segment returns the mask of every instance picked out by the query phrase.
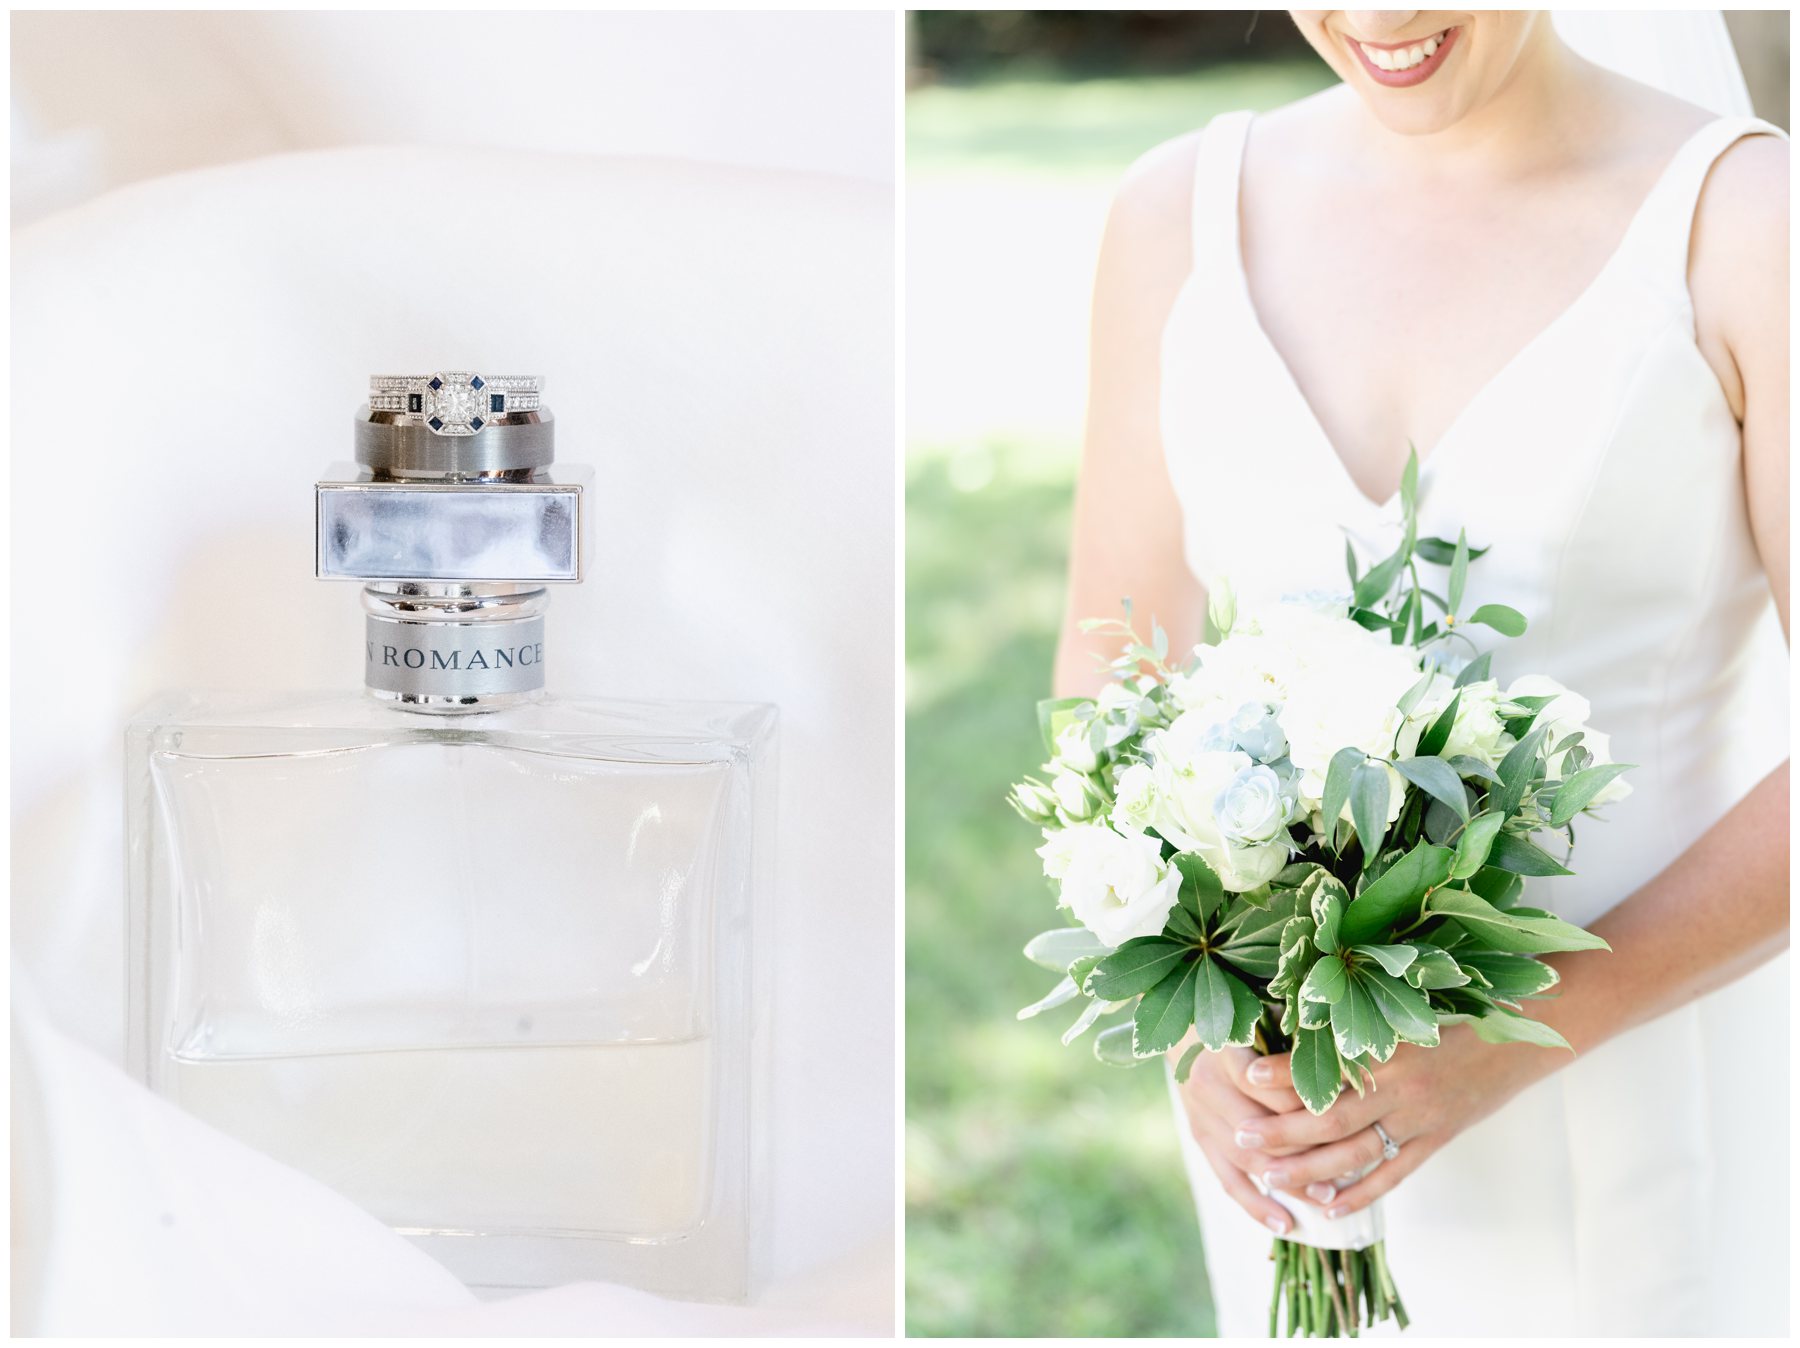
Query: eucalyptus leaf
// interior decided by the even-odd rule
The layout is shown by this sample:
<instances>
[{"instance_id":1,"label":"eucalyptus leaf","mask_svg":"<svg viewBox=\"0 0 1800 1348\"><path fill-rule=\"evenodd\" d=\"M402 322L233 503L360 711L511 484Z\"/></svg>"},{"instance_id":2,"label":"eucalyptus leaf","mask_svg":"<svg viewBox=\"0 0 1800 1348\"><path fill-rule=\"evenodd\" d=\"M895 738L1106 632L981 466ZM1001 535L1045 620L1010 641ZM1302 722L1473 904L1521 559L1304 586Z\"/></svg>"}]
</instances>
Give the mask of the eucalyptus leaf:
<instances>
[{"instance_id":1,"label":"eucalyptus leaf","mask_svg":"<svg viewBox=\"0 0 1800 1348\"><path fill-rule=\"evenodd\" d=\"M1455 811L1459 818L1465 821L1470 817L1466 791L1460 776L1445 760L1434 756L1421 756L1401 760L1394 765L1403 778Z\"/></svg>"},{"instance_id":2,"label":"eucalyptus leaf","mask_svg":"<svg viewBox=\"0 0 1800 1348\"><path fill-rule=\"evenodd\" d=\"M1457 841L1450 874L1453 879L1465 879L1471 877L1485 865L1493 843L1505 821L1505 816L1497 811L1488 811L1469 821Z\"/></svg>"},{"instance_id":3,"label":"eucalyptus leaf","mask_svg":"<svg viewBox=\"0 0 1800 1348\"><path fill-rule=\"evenodd\" d=\"M1358 766L1352 774L1350 786L1350 805L1352 818L1363 853L1363 864L1366 869L1378 856L1386 830L1389 794L1389 783L1386 764L1366 760Z\"/></svg>"},{"instance_id":4,"label":"eucalyptus leaf","mask_svg":"<svg viewBox=\"0 0 1800 1348\"><path fill-rule=\"evenodd\" d=\"M1076 961L1090 955L1104 955L1110 948L1085 927L1061 927L1044 932L1032 938L1024 948L1025 957L1042 967L1058 972L1064 972Z\"/></svg>"},{"instance_id":5,"label":"eucalyptus leaf","mask_svg":"<svg viewBox=\"0 0 1800 1348\"><path fill-rule=\"evenodd\" d=\"M1330 760L1321 799L1321 813L1327 840L1329 840L1349 798L1352 775L1367 757L1361 749L1347 747L1337 751Z\"/></svg>"},{"instance_id":6,"label":"eucalyptus leaf","mask_svg":"<svg viewBox=\"0 0 1800 1348\"><path fill-rule=\"evenodd\" d=\"M1403 716L1409 716L1431 687L1436 677L1436 671L1429 669L1403 695L1396 706Z\"/></svg>"},{"instance_id":7,"label":"eucalyptus leaf","mask_svg":"<svg viewBox=\"0 0 1800 1348\"><path fill-rule=\"evenodd\" d=\"M1547 853L1526 838L1501 832L1495 839L1487 860L1489 865L1525 876L1563 876L1573 874Z\"/></svg>"},{"instance_id":8,"label":"eucalyptus leaf","mask_svg":"<svg viewBox=\"0 0 1800 1348\"><path fill-rule=\"evenodd\" d=\"M1560 828L1567 824L1617 777L1634 765L1617 763L1611 763L1581 769L1562 782L1556 792L1549 820L1553 826Z\"/></svg>"},{"instance_id":9,"label":"eucalyptus leaf","mask_svg":"<svg viewBox=\"0 0 1800 1348\"><path fill-rule=\"evenodd\" d=\"M1501 604L1487 604L1481 606L1468 616L1467 622L1483 624L1508 637L1517 637L1523 635L1527 626L1524 616L1511 607Z\"/></svg>"},{"instance_id":10,"label":"eucalyptus leaf","mask_svg":"<svg viewBox=\"0 0 1800 1348\"><path fill-rule=\"evenodd\" d=\"M1454 693L1451 700L1432 722L1420 739L1415 752L1420 756L1437 756L1448 742L1460 704L1461 692L1459 688Z\"/></svg>"},{"instance_id":11,"label":"eucalyptus leaf","mask_svg":"<svg viewBox=\"0 0 1800 1348\"><path fill-rule=\"evenodd\" d=\"M1459 532L1458 542L1452 560L1448 588L1447 607L1453 613L1459 609L1464 592L1470 555L1465 530Z\"/></svg>"},{"instance_id":12,"label":"eucalyptus leaf","mask_svg":"<svg viewBox=\"0 0 1800 1348\"><path fill-rule=\"evenodd\" d=\"M1023 1021L1060 1006L1080 995L1079 986L1073 978L1065 976L1050 992L1036 1002L1020 1010L1017 1014L1017 1019Z\"/></svg>"},{"instance_id":13,"label":"eucalyptus leaf","mask_svg":"<svg viewBox=\"0 0 1800 1348\"><path fill-rule=\"evenodd\" d=\"M1353 586L1353 601L1356 607L1365 609L1385 598L1392 588L1406 562L1408 549L1403 547L1370 568Z\"/></svg>"}]
</instances>

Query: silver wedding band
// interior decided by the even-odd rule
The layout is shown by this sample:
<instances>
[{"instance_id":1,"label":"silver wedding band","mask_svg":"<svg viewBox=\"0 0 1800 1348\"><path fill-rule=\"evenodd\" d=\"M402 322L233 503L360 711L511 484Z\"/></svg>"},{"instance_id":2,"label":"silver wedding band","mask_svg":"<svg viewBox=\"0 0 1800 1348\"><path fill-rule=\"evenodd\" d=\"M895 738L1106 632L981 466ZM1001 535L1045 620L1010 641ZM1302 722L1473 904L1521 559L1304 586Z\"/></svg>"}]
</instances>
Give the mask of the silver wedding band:
<instances>
[{"instance_id":1,"label":"silver wedding band","mask_svg":"<svg viewBox=\"0 0 1800 1348\"><path fill-rule=\"evenodd\" d=\"M1387 1161L1392 1161L1398 1158L1400 1151L1400 1145L1393 1140L1378 1121L1371 1125L1382 1144L1382 1160Z\"/></svg>"}]
</instances>

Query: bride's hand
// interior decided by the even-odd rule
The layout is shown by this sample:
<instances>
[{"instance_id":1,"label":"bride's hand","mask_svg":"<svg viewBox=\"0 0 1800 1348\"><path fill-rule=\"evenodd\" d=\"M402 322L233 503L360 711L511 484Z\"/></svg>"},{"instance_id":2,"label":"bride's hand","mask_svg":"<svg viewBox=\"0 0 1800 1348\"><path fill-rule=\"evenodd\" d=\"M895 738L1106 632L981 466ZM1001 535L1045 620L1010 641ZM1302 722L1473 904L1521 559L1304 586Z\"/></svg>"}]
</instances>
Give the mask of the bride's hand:
<instances>
[{"instance_id":1,"label":"bride's hand","mask_svg":"<svg viewBox=\"0 0 1800 1348\"><path fill-rule=\"evenodd\" d=\"M1202 1052L1195 1060L1188 1080L1178 1087L1192 1135L1227 1194L1256 1220L1282 1235L1292 1228L1292 1218L1280 1204L1260 1193L1247 1176L1260 1173L1276 1163L1269 1153L1240 1146L1233 1138L1245 1121L1272 1120L1292 1110L1304 1110L1284 1070L1278 1082L1261 1086L1246 1076L1259 1057L1249 1048L1230 1048L1215 1052ZM1170 1050L1169 1059L1177 1062L1192 1038Z\"/></svg>"},{"instance_id":2,"label":"bride's hand","mask_svg":"<svg viewBox=\"0 0 1800 1348\"><path fill-rule=\"evenodd\" d=\"M1453 1137L1499 1107L1514 1094L1567 1060L1567 1052L1514 1044L1492 1045L1480 1040L1466 1024L1445 1027L1439 1047L1427 1050L1402 1043L1388 1063L1374 1068L1375 1085L1358 1096L1349 1086L1324 1114L1316 1116L1299 1107L1273 1114L1245 1108L1234 1130L1233 1142L1246 1153L1270 1157L1261 1174L1265 1184L1304 1196L1333 1218L1360 1210L1396 1186ZM1260 1058L1246 1067L1247 1080L1258 1092L1291 1087L1288 1054ZM1380 1165L1358 1182L1347 1179L1382 1156L1383 1144L1373 1126L1377 1121L1400 1148L1398 1158Z\"/></svg>"}]
</instances>

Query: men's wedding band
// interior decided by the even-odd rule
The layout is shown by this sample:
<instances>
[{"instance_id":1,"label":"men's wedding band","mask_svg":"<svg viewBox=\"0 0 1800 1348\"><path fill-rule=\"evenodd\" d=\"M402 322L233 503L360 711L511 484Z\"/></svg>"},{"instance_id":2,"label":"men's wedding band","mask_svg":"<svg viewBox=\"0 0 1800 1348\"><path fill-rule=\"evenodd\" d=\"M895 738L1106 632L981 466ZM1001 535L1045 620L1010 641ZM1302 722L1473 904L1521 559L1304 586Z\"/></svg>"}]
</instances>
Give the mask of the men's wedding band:
<instances>
[{"instance_id":1,"label":"men's wedding band","mask_svg":"<svg viewBox=\"0 0 1800 1348\"><path fill-rule=\"evenodd\" d=\"M1388 1134L1378 1121L1371 1125L1382 1143L1382 1160L1391 1161L1397 1159L1400 1153L1400 1146Z\"/></svg>"},{"instance_id":2,"label":"men's wedding band","mask_svg":"<svg viewBox=\"0 0 1800 1348\"><path fill-rule=\"evenodd\" d=\"M467 371L442 371L422 376L375 376L370 382L370 412L400 413L407 424L421 425L436 435L474 435L496 417L538 410L542 382L539 376L489 376Z\"/></svg>"}]
</instances>

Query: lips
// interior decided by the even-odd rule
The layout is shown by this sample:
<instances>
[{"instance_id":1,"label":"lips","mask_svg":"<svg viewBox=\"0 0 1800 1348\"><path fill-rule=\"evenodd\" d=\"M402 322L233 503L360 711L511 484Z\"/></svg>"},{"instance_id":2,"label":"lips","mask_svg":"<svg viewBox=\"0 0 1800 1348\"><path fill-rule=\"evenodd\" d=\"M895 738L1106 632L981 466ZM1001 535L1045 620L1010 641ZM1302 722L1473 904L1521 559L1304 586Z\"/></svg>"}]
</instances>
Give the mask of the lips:
<instances>
[{"instance_id":1,"label":"lips","mask_svg":"<svg viewBox=\"0 0 1800 1348\"><path fill-rule=\"evenodd\" d=\"M1460 25L1409 43L1377 44L1346 37L1346 42L1372 80L1387 87L1400 88L1415 86L1430 78L1443 63L1460 35Z\"/></svg>"}]
</instances>

